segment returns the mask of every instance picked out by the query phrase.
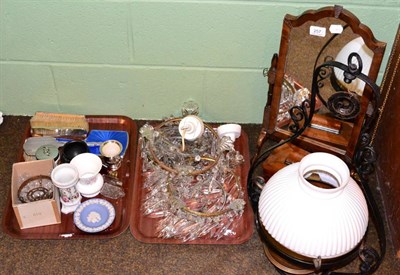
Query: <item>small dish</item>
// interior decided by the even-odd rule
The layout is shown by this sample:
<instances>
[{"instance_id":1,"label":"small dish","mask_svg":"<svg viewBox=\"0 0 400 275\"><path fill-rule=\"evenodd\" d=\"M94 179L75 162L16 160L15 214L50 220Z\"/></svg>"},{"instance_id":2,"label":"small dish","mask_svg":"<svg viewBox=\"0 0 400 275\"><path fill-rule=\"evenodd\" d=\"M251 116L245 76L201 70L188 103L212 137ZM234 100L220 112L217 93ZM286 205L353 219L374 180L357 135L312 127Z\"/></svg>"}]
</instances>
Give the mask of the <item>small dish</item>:
<instances>
[{"instance_id":1,"label":"small dish","mask_svg":"<svg viewBox=\"0 0 400 275\"><path fill-rule=\"evenodd\" d=\"M74 213L74 222L77 227L81 230L88 233L96 233L104 230L108 228L113 222L115 218L115 210L112 204L107 201L103 199L91 199L81 203Z\"/></svg>"},{"instance_id":2,"label":"small dish","mask_svg":"<svg viewBox=\"0 0 400 275\"><path fill-rule=\"evenodd\" d=\"M120 154L121 157L123 157L125 153L128 146L128 141L129 139L128 132L124 131L101 130L93 130L91 131L90 131L88 136L86 140L87 144L89 144L89 148L90 152L95 154L100 155L100 144L106 141L111 140L115 140L121 143L122 145L122 150ZM90 145L92 144L96 145L94 146Z\"/></svg>"},{"instance_id":3,"label":"small dish","mask_svg":"<svg viewBox=\"0 0 400 275\"><path fill-rule=\"evenodd\" d=\"M21 202L25 203L32 202L40 200L49 199L53 198L53 184L52 179L48 176L42 175L31 177L23 182L19 188L18 193L18 197Z\"/></svg>"}]
</instances>

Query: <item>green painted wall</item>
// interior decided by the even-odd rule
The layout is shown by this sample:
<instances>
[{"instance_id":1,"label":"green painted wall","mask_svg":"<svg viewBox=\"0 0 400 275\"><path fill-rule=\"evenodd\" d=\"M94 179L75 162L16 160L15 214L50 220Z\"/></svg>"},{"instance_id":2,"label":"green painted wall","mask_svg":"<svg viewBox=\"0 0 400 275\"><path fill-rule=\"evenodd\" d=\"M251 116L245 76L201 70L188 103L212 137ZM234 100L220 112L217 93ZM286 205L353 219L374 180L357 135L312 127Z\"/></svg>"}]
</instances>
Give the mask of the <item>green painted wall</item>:
<instances>
[{"instance_id":1,"label":"green painted wall","mask_svg":"<svg viewBox=\"0 0 400 275\"><path fill-rule=\"evenodd\" d=\"M384 71L400 18L400 0L312 1L159 1L49 1L16 1L0 0L0 111L9 115L32 115L36 111L94 114L121 114L137 119L157 119L171 115L179 115L182 103L190 99L199 103L202 117L208 121L250 123L260 123L266 96L266 81L262 74L262 69L269 66L272 54L278 51L283 16L287 13L297 15L308 9L316 9L327 5L340 4L358 16L360 20L371 28L377 39L388 43L381 75Z\"/></svg>"}]
</instances>

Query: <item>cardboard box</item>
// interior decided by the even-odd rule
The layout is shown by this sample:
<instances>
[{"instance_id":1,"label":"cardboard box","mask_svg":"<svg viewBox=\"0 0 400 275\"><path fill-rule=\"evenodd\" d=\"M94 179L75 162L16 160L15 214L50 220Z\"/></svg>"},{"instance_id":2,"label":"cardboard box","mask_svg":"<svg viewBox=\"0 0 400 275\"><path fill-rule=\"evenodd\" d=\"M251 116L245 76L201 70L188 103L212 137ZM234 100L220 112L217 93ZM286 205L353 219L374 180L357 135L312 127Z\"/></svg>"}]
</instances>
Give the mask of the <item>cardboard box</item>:
<instances>
[{"instance_id":1,"label":"cardboard box","mask_svg":"<svg viewBox=\"0 0 400 275\"><path fill-rule=\"evenodd\" d=\"M61 217L59 195L57 187L53 187L53 198L36 201L35 202L23 203L18 199L18 190L24 179L35 176L42 175L50 176L53 166L53 160L39 160L35 161L13 163L12 174L11 189L12 201L12 205L18 222L21 229L61 223Z\"/></svg>"}]
</instances>

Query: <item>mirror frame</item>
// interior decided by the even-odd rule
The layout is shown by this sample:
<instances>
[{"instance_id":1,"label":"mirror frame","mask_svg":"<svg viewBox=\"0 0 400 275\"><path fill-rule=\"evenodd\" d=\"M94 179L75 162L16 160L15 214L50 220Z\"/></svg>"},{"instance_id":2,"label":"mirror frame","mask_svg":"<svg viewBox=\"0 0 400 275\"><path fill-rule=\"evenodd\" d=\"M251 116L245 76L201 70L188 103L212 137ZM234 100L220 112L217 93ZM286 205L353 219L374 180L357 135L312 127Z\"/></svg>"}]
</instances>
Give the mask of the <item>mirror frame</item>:
<instances>
[{"instance_id":1,"label":"mirror frame","mask_svg":"<svg viewBox=\"0 0 400 275\"><path fill-rule=\"evenodd\" d=\"M350 27L354 34L359 35L367 46L374 53L368 76L372 81L376 81L386 46L386 43L376 40L370 28L360 22L355 15L339 6L332 6L314 10L307 10L299 16L295 16L288 14L284 17L279 53L279 56L274 55L268 72L264 71L264 75L268 77L269 88L268 93L268 100L264 110L263 125L257 142L258 154L267 137L277 140L287 139L292 134L286 130L279 129L276 122L279 108L281 93L281 88L284 80L286 60L288 53L290 36L292 29L303 25L304 23L332 17L341 20ZM368 107L369 102L374 98L371 90L367 86L360 101L361 107L360 115L355 119L353 128L347 148L343 149L334 146L305 136L301 136L296 139L295 143L300 145L303 149L313 151L321 151L336 154L334 155L342 156L351 161L355 152L362 126L364 122Z\"/></svg>"}]
</instances>

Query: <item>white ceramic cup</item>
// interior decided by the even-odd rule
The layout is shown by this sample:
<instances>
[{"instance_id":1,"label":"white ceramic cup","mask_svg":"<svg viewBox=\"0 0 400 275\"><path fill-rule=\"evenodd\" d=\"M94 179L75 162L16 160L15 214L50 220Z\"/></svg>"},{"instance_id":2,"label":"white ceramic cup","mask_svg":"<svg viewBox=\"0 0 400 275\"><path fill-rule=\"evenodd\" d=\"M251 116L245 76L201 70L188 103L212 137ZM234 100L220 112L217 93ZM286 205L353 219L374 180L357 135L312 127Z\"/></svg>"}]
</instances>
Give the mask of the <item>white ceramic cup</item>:
<instances>
[{"instance_id":1,"label":"white ceramic cup","mask_svg":"<svg viewBox=\"0 0 400 275\"><path fill-rule=\"evenodd\" d=\"M81 184L92 184L96 182L96 178L102 167L102 162L100 158L96 155L92 153L83 153L76 156L72 159L70 163L76 167L79 173L79 180Z\"/></svg>"}]
</instances>

